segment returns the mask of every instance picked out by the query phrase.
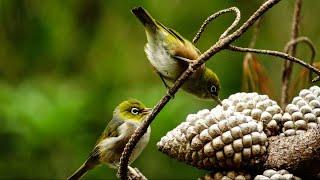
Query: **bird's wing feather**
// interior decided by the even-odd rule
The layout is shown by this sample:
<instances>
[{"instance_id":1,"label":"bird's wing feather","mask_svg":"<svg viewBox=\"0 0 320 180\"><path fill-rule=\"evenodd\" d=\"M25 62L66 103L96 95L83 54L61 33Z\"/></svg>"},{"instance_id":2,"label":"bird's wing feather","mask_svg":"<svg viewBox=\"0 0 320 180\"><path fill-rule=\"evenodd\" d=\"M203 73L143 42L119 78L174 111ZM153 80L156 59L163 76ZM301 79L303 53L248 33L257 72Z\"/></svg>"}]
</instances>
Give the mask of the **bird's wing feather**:
<instances>
[{"instance_id":1,"label":"bird's wing feather","mask_svg":"<svg viewBox=\"0 0 320 180\"><path fill-rule=\"evenodd\" d=\"M115 137L119 136L118 128L122 123L123 125L124 121L121 121L117 119L113 118L107 125L101 136L98 141L102 139L104 139L108 137Z\"/></svg>"},{"instance_id":2,"label":"bird's wing feather","mask_svg":"<svg viewBox=\"0 0 320 180\"><path fill-rule=\"evenodd\" d=\"M185 42L183 38L180 34L173 30L169 28L167 28L168 32L177 38L182 42L184 43Z\"/></svg>"},{"instance_id":3,"label":"bird's wing feather","mask_svg":"<svg viewBox=\"0 0 320 180\"><path fill-rule=\"evenodd\" d=\"M178 39L182 42L184 43L184 38L179 34L175 31L165 26L159 22L157 20L157 24L167 31L169 33Z\"/></svg>"},{"instance_id":4,"label":"bird's wing feather","mask_svg":"<svg viewBox=\"0 0 320 180\"><path fill-rule=\"evenodd\" d=\"M91 152L88 159L93 160L97 160L99 159L100 149L99 151L99 146L97 146L102 140L111 137L118 137L120 135L118 127L124 123L124 121L121 121L117 119L113 118L107 125L103 132L97 141L95 147Z\"/></svg>"}]
</instances>

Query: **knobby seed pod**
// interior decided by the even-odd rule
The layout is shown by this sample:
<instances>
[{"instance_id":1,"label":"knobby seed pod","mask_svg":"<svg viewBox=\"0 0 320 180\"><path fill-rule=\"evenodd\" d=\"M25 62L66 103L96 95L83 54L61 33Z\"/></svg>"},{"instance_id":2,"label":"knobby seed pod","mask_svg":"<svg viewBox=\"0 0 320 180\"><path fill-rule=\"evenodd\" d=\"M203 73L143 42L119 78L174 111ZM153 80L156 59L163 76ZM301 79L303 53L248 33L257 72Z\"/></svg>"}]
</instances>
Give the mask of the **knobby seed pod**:
<instances>
[{"instance_id":1,"label":"knobby seed pod","mask_svg":"<svg viewBox=\"0 0 320 180\"><path fill-rule=\"evenodd\" d=\"M268 169L263 172L263 175L258 175L253 179L256 180L287 180L301 180L301 178L297 177L292 174L291 174L286 170L282 170L276 171L272 169Z\"/></svg>"},{"instance_id":2,"label":"knobby seed pod","mask_svg":"<svg viewBox=\"0 0 320 180\"><path fill-rule=\"evenodd\" d=\"M281 136L289 136L306 132L309 128L315 128L320 122L320 88L317 86L313 86L308 89L304 89L300 91L298 96L294 97L291 103L285 108L285 112L281 118L282 131Z\"/></svg>"},{"instance_id":3,"label":"knobby seed pod","mask_svg":"<svg viewBox=\"0 0 320 180\"><path fill-rule=\"evenodd\" d=\"M256 93L247 93L241 92L243 93L237 93L232 95L227 99L223 100L222 103L223 110L227 110L235 112L240 112L247 116L251 116L255 120L263 124L264 130L268 137L269 136L274 135L278 135L280 130L279 124L281 120L282 115L282 111L280 107L276 102L272 100L266 95L260 95Z\"/></svg>"},{"instance_id":4,"label":"knobby seed pod","mask_svg":"<svg viewBox=\"0 0 320 180\"><path fill-rule=\"evenodd\" d=\"M196 114L188 115L186 122L181 123L178 127L167 133L157 144L159 150L167 154L172 157L185 162L199 168L208 169L219 168L237 168L244 167L261 163L263 156L266 152L267 142L267 137L263 130L263 126L250 116L246 116L239 112L223 111L221 105L209 111L210 110L201 110Z\"/></svg>"},{"instance_id":5,"label":"knobby seed pod","mask_svg":"<svg viewBox=\"0 0 320 180\"><path fill-rule=\"evenodd\" d=\"M247 173L240 171L222 171L224 172L209 173L204 176L204 177L198 179L201 180L249 180L251 179L251 175Z\"/></svg>"}]
</instances>

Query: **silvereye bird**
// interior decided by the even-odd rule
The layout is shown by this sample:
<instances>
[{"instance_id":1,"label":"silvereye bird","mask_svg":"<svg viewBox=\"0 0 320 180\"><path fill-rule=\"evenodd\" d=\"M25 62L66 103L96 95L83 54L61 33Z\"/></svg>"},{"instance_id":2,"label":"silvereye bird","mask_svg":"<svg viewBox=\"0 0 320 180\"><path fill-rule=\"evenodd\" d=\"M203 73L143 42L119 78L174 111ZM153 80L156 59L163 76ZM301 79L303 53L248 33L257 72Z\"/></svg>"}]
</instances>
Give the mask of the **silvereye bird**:
<instances>
[{"instance_id":1,"label":"silvereye bird","mask_svg":"<svg viewBox=\"0 0 320 180\"><path fill-rule=\"evenodd\" d=\"M150 108L146 108L146 106L139 101L134 99L129 99L129 100L121 102L115 109L113 113L113 117L103 132L99 139L98 139L94 148L90 154L89 157L81 167L71 176L68 179L72 180L79 179L89 170L100 164L105 164L112 168L117 168L120 160L121 155L127 143L132 135L135 131L140 125L148 114L150 114L151 110ZM130 158L129 165L137 158L148 143L150 135L151 129L149 127L146 133L142 137L136 146Z\"/></svg>"},{"instance_id":2,"label":"silvereye bird","mask_svg":"<svg viewBox=\"0 0 320 180\"><path fill-rule=\"evenodd\" d=\"M173 83L188 67L190 63L194 63L197 58L201 55L200 51L189 41L173 30L166 27L151 17L147 11L141 7L132 9L133 14L141 21L145 29L148 41L145 47L145 51L148 59L155 70L159 75L167 89L168 87L167 82ZM215 100L220 103L219 95L220 85L217 75L203 64L183 85L182 89L200 98L205 99L213 98Z\"/></svg>"}]
</instances>

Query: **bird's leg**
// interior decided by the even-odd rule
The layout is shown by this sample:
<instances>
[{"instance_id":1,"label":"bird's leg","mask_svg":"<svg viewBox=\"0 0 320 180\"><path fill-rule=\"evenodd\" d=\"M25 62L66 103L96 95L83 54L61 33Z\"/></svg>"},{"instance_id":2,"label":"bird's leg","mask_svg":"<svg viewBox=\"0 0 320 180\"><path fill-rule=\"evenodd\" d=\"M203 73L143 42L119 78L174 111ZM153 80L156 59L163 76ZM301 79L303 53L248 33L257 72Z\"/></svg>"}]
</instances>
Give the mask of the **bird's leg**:
<instances>
[{"instance_id":1,"label":"bird's leg","mask_svg":"<svg viewBox=\"0 0 320 180\"><path fill-rule=\"evenodd\" d=\"M166 88L167 89L171 88L169 86L166 82L163 76L160 72L157 72L157 73L160 77L162 81Z\"/></svg>"},{"instance_id":2,"label":"bird's leg","mask_svg":"<svg viewBox=\"0 0 320 180\"><path fill-rule=\"evenodd\" d=\"M170 87L169 86L166 82L163 76L160 72L157 72L161 79L167 90L167 95L168 95L173 99L174 99L174 95L171 95L169 92Z\"/></svg>"},{"instance_id":3,"label":"bird's leg","mask_svg":"<svg viewBox=\"0 0 320 180\"><path fill-rule=\"evenodd\" d=\"M134 168L130 166L128 166L129 174L129 180L147 180L147 178L136 168Z\"/></svg>"}]
</instances>

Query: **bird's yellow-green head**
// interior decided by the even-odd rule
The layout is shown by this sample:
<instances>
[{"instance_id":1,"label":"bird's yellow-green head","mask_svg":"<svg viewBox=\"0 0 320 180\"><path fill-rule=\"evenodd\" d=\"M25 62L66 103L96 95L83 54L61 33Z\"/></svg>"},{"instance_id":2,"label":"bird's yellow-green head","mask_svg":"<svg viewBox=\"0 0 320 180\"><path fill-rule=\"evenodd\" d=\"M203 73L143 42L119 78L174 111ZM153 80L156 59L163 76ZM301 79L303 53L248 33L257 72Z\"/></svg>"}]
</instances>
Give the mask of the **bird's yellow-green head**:
<instances>
[{"instance_id":1,"label":"bird's yellow-green head","mask_svg":"<svg viewBox=\"0 0 320 180\"><path fill-rule=\"evenodd\" d=\"M220 88L220 84L219 80L217 76L211 69L207 68L205 68L200 76L195 79L189 78L182 87L184 90L192 94L201 99L212 99L216 101L217 103L221 104L221 101L219 97Z\"/></svg>"},{"instance_id":2,"label":"bird's yellow-green head","mask_svg":"<svg viewBox=\"0 0 320 180\"><path fill-rule=\"evenodd\" d=\"M211 69L207 68L205 68L203 76L205 86L206 84L206 89L205 93L204 98L211 98L213 99L220 104L221 104L221 101L219 97L220 87L220 83L218 77Z\"/></svg>"},{"instance_id":3,"label":"bird's yellow-green head","mask_svg":"<svg viewBox=\"0 0 320 180\"><path fill-rule=\"evenodd\" d=\"M142 122L146 116L150 113L152 109L151 108L147 108L144 104L139 101L135 99L129 99L127 100L122 102L115 108L114 112L114 116L124 121L131 121L138 122Z\"/></svg>"}]
</instances>

